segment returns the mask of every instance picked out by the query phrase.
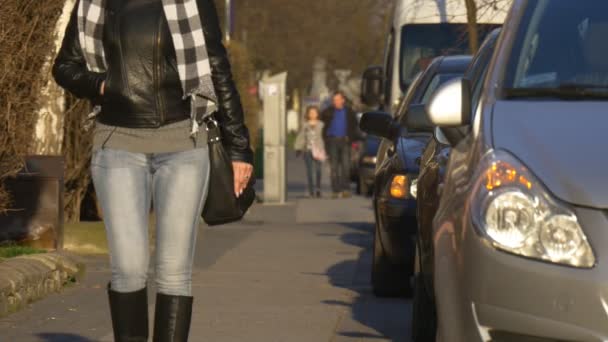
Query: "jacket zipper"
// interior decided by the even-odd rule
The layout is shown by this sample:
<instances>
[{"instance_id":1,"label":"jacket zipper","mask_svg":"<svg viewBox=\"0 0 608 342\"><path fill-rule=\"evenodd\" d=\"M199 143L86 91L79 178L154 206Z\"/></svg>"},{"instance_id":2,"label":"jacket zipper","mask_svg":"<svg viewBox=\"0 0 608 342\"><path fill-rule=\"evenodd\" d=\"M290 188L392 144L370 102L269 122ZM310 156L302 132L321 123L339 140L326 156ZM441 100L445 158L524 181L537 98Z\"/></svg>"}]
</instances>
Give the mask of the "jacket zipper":
<instances>
[{"instance_id":1,"label":"jacket zipper","mask_svg":"<svg viewBox=\"0 0 608 342\"><path fill-rule=\"evenodd\" d=\"M114 21L113 34L116 41L117 42L120 55L120 65L121 69L120 72L123 85L124 89L128 96L133 96L132 95L126 72L126 68L124 62L124 56L123 51L122 40L120 32L120 16L115 16Z\"/></svg>"},{"instance_id":2,"label":"jacket zipper","mask_svg":"<svg viewBox=\"0 0 608 342\"><path fill-rule=\"evenodd\" d=\"M161 54L160 52L161 48L162 30L163 18L162 13L159 17L156 41L156 45L155 49L154 60L155 65L154 66L155 78L154 82L155 92L155 98L157 107L157 111L160 117L160 121L158 123L159 127L164 121L164 108L162 98L160 91L161 64Z\"/></svg>"}]
</instances>

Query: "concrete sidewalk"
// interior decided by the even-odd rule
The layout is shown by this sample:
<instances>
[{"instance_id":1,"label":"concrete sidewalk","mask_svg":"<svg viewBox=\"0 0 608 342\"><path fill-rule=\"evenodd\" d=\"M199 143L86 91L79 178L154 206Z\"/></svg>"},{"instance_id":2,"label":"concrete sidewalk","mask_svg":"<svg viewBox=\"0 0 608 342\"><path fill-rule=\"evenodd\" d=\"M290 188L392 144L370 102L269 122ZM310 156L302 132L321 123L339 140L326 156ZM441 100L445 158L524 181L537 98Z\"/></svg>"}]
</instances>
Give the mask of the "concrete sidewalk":
<instances>
[{"instance_id":1,"label":"concrete sidewalk","mask_svg":"<svg viewBox=\"0 0 608 342\"><path fill-rule=\"evenodd\" d=\"M357 197L345 200L311 200L297 197L303 188L303 172L300 161L289 160L290 204L283 206L255 206L244 222L217 228L200 228L193 280L195 304L190 341L239 342L396 341L409 341L410 303L404 300L378 300L371 293L369 281L373 219L369 200ZM111 341L111 328L104 285L110 277L106 258L87 258L87 276L82 284L46 299L21 312L0 321L0 341L39 341L64 342ZM149 298L153 302L153 291Z\"/></svg>"}]
</instances>

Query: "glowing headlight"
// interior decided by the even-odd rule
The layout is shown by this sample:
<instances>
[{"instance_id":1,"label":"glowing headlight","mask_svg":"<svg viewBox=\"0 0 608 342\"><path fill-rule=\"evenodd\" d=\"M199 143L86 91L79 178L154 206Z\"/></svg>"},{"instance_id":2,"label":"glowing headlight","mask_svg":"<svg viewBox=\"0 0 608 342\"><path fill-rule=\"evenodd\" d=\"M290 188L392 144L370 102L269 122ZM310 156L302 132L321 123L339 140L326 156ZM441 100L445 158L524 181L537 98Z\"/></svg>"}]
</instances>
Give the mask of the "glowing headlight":
<instances>
[{"instance_id":1,"label":"glowing headlight","mask_svg":"<svg viewBox=\"0 0 608 342\"><path fill-rule=\"evenodd\" d=\"M519 248L523 246L530 235L534 233L536 225L533 200L520 192L510 191L501 194L492 199L485 213L486 233L494 240L509 248Z\"/></svg>"},{"instance_id":2,"label":"glowing headlight","mask_svg":"<svg viewBox=\"0 0 608 342\"><path fill-rule=\"evenodd\" d=\"M366 164L376 164L377 160L377 157L375 156L366 156L362 158L362 162Z\"/></svg>"},{"instance_id":3,"label":"glowing headlight","mask_svg":"<svg viewBox=\"0 0 608 342\"><path fill-rule=\"evenodd\" d=\"M410 194L413 198L417 198L417 191L418 179L413 179L410 186Z\"/></svg>"},{"instance_id":4,"label":"glowing headlight","mask_svg":"<svg viewBox=\"0 0 608 342\"><path fill-rule=\"evenodd\" d=\"M393 198L402 199L407 198L408 192L408 185L409 187L408 178L406 175L395 175L391 183L390 189L390 193Z\"/></svg>"},{"instance_id":5,"label":"glowing headlight","mask_svg":"<svg viewBox=\"0 0 608 342\"><path fill-rule=\"evenodd\" d=\"M471 208L472 217L480 233L488 239L497 248L518 255L576 267L589 268L595 264L595 257L591 247L575 215L567 206L552 198L535 177L517 160L506 152L497 151L488 154L482 161Z\"/></svg>"}]
</instances>

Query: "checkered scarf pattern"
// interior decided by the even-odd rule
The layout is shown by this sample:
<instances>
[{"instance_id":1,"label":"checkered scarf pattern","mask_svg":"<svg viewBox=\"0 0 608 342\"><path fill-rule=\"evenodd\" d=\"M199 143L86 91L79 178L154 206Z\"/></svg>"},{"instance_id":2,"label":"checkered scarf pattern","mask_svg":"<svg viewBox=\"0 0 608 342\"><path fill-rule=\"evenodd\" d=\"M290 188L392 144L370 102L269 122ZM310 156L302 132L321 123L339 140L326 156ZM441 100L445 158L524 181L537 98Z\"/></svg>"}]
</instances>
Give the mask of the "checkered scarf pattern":
<instances>
[{"instance_id":1,"label":"checkered scarf pattern","mask_svg":"<svg viewBox=\"0 0 608 342\"><path fill-rule=\"evenodd\" d=\"M202 24L196 0L162 0L164 12L170 31L175 48L177 65L185 99L189 98L191 102L192 135L196 134L203 119L217 110L217 100L211 76L211 71ZM79 38L88 69L95 72L105 72L107 68L102 39L103 33L105 7L105 0L80 0L78 11L78 20ZM91 115L96 115L101 109L98 105Z\"/></svg>"}]
</instances>

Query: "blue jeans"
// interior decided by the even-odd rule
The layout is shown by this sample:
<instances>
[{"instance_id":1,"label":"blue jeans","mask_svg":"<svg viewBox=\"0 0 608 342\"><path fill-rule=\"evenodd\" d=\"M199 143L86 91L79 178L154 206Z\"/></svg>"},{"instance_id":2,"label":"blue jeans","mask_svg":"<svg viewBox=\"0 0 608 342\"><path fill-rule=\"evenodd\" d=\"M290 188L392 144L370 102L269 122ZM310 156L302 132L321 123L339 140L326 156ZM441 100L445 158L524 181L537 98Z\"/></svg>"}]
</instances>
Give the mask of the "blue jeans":
<instances>
[{"instance_id":1,"label":"blue jeans","mask_svg":"<svg viewBox=\"0 0 608 342\"><path fill-rule=\"evenodd\" d=\"M91 171L96 192L102 209L110 253L112 275L111 286L112 290L124 293L138 291L146 286L149 265L148 230L150 207L153 201L156 217L156 253L155 268L157 291L168 295L191 296L192 268L198 227L207 193L209 174L209 160L208 147L183 152L151 154L132 153L127 151L104 148L93 152Z\"/></svg>"},{"instance_id":2,"label":"blue jeans","mask_svg":"<svg viewBox=\"0 0 608 342\"><path fill-rule=\"evenodd\" d=\"M314 196L315 191L321 192L322 162L314 159L311 151L307 151L303 153L307 171L308 184L309 194Z\"/></svg>"},{"instance_id":3,"label":"blue jeans","mask_svg":"<svg viewBox=\"0 0 608 342\"><path fill-rule=\"evenodd\" d=\"M347 138L328 137L326 141L330 162L331 172L331 184L333 193L337 193L350 190L351 153L351 146Z\"/></svg>"}]
</instances>

